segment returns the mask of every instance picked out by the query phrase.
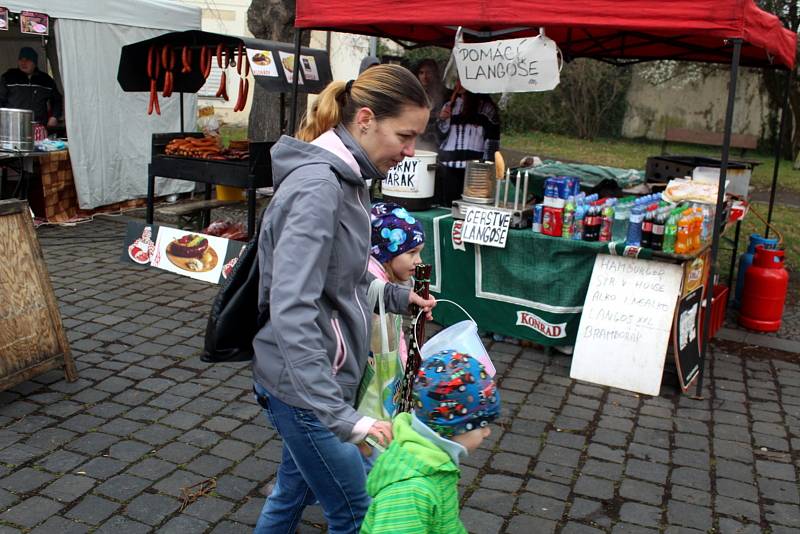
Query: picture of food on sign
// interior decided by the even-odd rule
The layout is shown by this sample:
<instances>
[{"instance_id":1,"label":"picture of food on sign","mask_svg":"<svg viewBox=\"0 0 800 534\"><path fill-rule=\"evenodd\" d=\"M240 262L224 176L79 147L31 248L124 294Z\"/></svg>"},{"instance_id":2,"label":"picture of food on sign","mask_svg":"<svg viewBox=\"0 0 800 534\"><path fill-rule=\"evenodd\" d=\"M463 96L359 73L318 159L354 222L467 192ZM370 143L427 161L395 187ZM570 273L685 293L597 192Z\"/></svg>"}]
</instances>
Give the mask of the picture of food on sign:
<instances>
[{"instance_id":1,"label":"picture of food on sign","mask_svg":"<svg viewBox=\"0 0 800 534\"><path fill-rule=\"evenodd\" d=\"M155 245L151 238L152 234L151 227L147 226L143 230L141 237L137 238L128 248L129 257L135 262L141 264L148 264L155 250Z\"/></svg>"},{"instance_id":2,"label":"picture of food on sign","mask_svg":"<svg viewBox=\"0 0 800 534\"><path fill-rule=\"evenodd\" d=\"M252 60L255 64L264 66L271 65L272 61L271 57L264 53L260 52L253 55Z\"/></svg>"},{"instance_id":3,"label":"picture of food on sign","mask_svg":"<svg viewBox=\"0 0 800 534\"><path fill-rule=\"evenodd\" d=\"M174 239L166 246L166 254L171 263L183 270L194 272L206 272L212 270L218 263L218 256L216 252L209 244L208 239L200 235L192 234L188 234L178 238Z\"/></svg>"},{"instance_id":4,"label":"picture of food on sign","mask_svg":"<svg viewBox=\"0 0 800 534\"><path fill-rule=\"evenodd\" d=\"M19 18L20 24L20 30L22 33L43 35L47 35L48 33L49 18L46 14L42 13L22 11Z\"/></svg>"},{"instance_id":5,"label":"picture of food on sign","mask_svg":"<svg viewBox=\"0 0 800 534\"><path fill-rule=\"evenodd\" d=\"M295 54L283 51L278 51L278 55L280 59L280 62L283 67L283 72L286 79L288 83L293 83L294 79L294 55ZM297 77L297 84L303 84L303 76L301 75Z\"/></svg>"}]
</instances>

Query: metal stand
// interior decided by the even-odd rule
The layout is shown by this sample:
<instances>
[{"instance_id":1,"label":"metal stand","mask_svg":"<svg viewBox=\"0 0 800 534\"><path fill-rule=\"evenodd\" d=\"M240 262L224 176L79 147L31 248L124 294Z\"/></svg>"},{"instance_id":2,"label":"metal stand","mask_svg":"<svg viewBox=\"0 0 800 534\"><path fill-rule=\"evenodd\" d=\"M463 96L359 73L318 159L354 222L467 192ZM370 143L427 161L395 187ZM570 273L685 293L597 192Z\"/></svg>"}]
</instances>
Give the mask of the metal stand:
<instances>
[{"instance_id":1,"label":"metal stand","mask_svg":"<svg viewBox=\"0 0 800 534\"><path fill-rule=\"evenodd\" d=\"M702 394L705 361L708 348L710 327L712 316L713 289L716 275L716 261L719 248L721 219L723 214L723 205L729 157L732 128L733 114L739 65L742 45L742 39L732 39L733 47L733 53L723 139L722 153L715 216L712 237L709 274L706 298L705 316L703 326L700 360L696 391L699 398Z\"/></svg>"},{"instance_id":2,"label":"metal stand","mask_svg":"<svg viewBox=\"0 0 800 534\"><path fill-rule=\"evenodd\" d=\"M285 93L281 91L280 96L280 110L279 119L280 121L279 126L279 130L281 135L285 134L287 130L286 127L286 102Z\"/></svg>"},{"instance_id":3,"label":"metal stand","mask_svg":"<svg viewBox=\"0 0 800 534\"><path fill-rule=\"evenodd\" d=\"M292 80L292 92L291 113L289 119L288 135L294 136L296 131L297 119L298 86L299 78L300 60L301 44L302 30L295 28L294 45L294 66Z\"/></svg>"},{"instance_id":4,"label":"metal stand","mask_svg":"<svg viewBox=\"0 0 800 534\"><path fill-rule=\"evenodd\" d=\"M740 236L741 221L740 220L736 222L735 233L733 241L732 255L729 269L728 278L728 284L732 291L735 288L736 282L734 275L735 267L738 251L738 247ZM728 302L732 302L730 298Z\"/></svg>"},{"instance_id":5,"label":"metal stand","mask_svg":"<svg viewBox=\"0 0 800 534\"><path fill-rule=\"evenodd\" d=\"M764 233L765 238L769 238L769 224L771 223L774 205L781 155L782 140L785 133L787 118L789 111L789 99L791 87L794 80L794 68L787 75L786 85L778 135L775 145L774 166L773 175L771 185L767 219L767 223Z\"/></svg>"}]
</instances>

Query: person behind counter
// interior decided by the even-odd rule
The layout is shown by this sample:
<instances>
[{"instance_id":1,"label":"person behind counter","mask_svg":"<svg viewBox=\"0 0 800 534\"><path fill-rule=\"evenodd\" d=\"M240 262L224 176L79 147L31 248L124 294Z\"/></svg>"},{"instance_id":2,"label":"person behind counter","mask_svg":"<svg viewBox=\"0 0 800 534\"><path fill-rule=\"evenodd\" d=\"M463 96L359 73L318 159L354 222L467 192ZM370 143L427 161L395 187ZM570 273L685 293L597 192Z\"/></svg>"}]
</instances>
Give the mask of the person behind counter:
<instances>
[{"instance_id":1,"label":"person behind counter","mask_svg":"<svg viewBox=\"0 0 800 534\"><path fill-rule=\"evenodd\" d=\"M33 120L53 128L63 116L62 98L52 77L38 69L38 54L32 47L22 47L19 52L18 67L7 70L0 78L0 107L33 110Z\"/></svg>"},{"instance_id":2,"label":"person behind counter","mask_svg":"<svg viewBox=\"0 0 800 534\"><path fill-rule=\"evenodd\" d=\"M458 80L449 103L444 104L438 117L437 126L443 139L439 147L439 166L436 179L440 206L450 207L453 201L460 198L463 190L466 162L472 160L485 160L493 158L495 151L499 150L500 130L500 118L498 108L488 95L475 94L465 90Z\"/></svg>"},{"instance_id":3,"label":"person behind counter","mask_svg":"<svg viewBox=\"0 0 800 534\"><path fill-rule=\"evenodd\" d=\"M442 83L437 62L431 58L427 58L420 61L415 70L418 79L425 90L431 103L431 113L429 121L424 134L420 136L417 144L420 149L437 151L439 143L439 135L437 129L437 117L438 113L445 101L445 94L446 90Z\"/></svg>"},{"instance_id":4,"label":"person behind counter","mask_svg":"<svg viewBox=\"0 0 800 534\"><path fill-rule=\"evenodd\" d=\"M275 194L265 213L258 241L258 256L260 272L259 309L269 308L269 320L254 337L254 391L270 422L282 437L283 449L275 485L258 519L255 534L294 533L305 506L319 500L331 534L356 534L368 507L365 460L356 445L369 435L385 446L392 440L391 423L364 416L353 407L368 357L371 313L367 298L371 228L366 179L383 179L389 169L413 152L416 138L424 129L430 109L426 94L411 72L397 65L377 65L364 71L356 80L330 82L310 108L296 138L283 136L271 150ZM388 283L384 292L387 310L403 314L411 302L428 311L436 304L433 298L425 300L407 288Z\"/></svg>"}]
</instances>

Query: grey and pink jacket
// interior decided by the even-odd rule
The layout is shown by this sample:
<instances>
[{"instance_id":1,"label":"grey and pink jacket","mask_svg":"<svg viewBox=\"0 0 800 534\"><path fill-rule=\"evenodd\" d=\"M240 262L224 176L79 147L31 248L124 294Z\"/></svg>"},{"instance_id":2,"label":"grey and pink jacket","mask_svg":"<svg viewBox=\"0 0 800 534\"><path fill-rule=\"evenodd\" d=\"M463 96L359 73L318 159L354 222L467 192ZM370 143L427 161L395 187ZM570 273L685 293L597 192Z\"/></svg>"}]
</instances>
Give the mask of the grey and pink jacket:
<instances>
[{"instance_id":1,"label":"grey and pink jacket","mask_svg":"<svg viewBox=\"0 0 800 534\"><path fill-rule=\"evenodd\" d=\"M310 143L284 136L271 149L275 194L264 216L258 247L260 273L259 304L261 309L269 307L270 319L254 338L254 380L276 397L289 405L311 410L324 425L344 441L358 442L363 439L375 420L360 415L353 407L358 386L368 357L372 310L368 309L367 299L370 240L369 200L366 180L384 178L345 128L339 126ZM388 283L384 292L388 311L402 314L408 307L409 289Z\"/></svg>"}]
</instances>

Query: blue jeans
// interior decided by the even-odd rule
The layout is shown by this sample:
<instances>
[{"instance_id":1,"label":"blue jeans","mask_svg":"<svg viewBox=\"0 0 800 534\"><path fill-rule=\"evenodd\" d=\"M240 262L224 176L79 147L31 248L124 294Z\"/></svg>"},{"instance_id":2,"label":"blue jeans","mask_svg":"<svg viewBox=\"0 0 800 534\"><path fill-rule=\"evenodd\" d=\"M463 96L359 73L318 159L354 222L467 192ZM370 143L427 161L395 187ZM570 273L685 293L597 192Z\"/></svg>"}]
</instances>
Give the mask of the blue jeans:
<instances>
[{"instance_id":1,"label":"blue jeans","mask_svg":"<svg viewBox=\"0 0 800 534\"><path fill-rule=\"evenodd\" d=\"M318 500L327 519L329 534L358 533L370 502L366 487L367 462L356 445L344 442L322 425L312 411L288 405L271 395L260 384L255 384L255 391L264 403L268 420L281 436L283 441L282 459L277 474L275 485L263 508L253 534L294 534L305 507Z\"/></svg>"}]
</instances>

